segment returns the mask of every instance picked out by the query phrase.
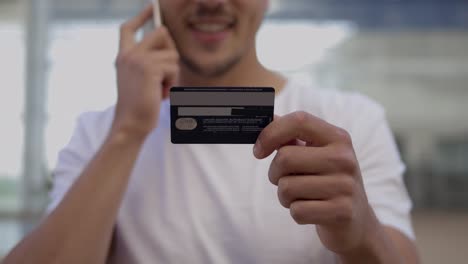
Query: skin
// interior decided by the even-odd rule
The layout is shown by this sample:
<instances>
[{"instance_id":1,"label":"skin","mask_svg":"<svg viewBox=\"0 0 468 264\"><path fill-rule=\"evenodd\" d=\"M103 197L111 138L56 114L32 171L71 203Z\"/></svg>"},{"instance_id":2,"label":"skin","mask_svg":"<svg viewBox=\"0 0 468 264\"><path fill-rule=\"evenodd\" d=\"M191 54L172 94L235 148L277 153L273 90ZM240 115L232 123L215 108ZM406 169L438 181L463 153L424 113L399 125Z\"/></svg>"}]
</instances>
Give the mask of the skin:
<instances>
[{"instance_id":1,"label":"skin","mask_svg":"<svg viewBox=\"0 0 468 264\"><path fill-rule=\"evenodd\" d=\"M295 112L282 117L276 117L274 121L262 131L253 149L255 157L262 159L267 157L276 151L269 170L268 175L270 182L278 187L278 198L280 203L289 210L292 218L300 225L314 224L320 239L324 246L335 253L342 263L419 263L415 245L399 231L381 225L368 202L364 188L359 166L352 144L351 136L344 130L305 112Z\"/></svg>"},{"instance_id":2,"label":"skin","mask_svg":"<svg viewBox=\"0 0 468 264\"><path fill-rule=\"evenodd\" d=\"M165 25L145 36L141 42L135 42L135 34L152 16L151 6L123 24L120 30L120 46L116 61L118 96L113 124L105 141L57 207L5 257L2 263L105 263L109 258L113 231L119 207L124 195L133 166L145 139L157 124L161 101L168 96L168 90L172 85L273 86L279 92L286 82L283 78L263 67L258 61L255 49L255 36L268 5L268 0L160 0ZM419 263L414 244L400 232L380 224L368 203L358 165L349 135L343 130L304 112L296 112L276 119L263 131L254 147L254 156L261 159L276 152L268 174L270 181L278 187L279 202L290 210L292 218L299 224L315 224L322 243L336 255L342 263ZM233 22L226 35L221 41L202 41L194 35L190 24L209 19Z\"/></svg>"}]
</instances>

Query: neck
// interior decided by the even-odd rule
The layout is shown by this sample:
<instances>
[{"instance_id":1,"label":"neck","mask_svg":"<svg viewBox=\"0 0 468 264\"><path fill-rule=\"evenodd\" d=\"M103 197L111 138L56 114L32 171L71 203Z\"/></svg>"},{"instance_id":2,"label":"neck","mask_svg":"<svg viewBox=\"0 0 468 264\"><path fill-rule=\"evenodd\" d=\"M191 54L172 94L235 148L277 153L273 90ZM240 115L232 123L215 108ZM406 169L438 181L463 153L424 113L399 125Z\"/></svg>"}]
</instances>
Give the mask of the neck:
<instances>
[{"instance_id":1,"label":"neck","mask_svg":"<svg viewBox=\"0 0 468 264\"><path fill-rule=\"evenodd\" d=\"M179 77L178 85L183 86L231 86L274 87L278 93L284 86L286 81L282 76L267 69L259 62L255 49L254 48L227 72L222 75L214 77L208 77L197 74L184 65L181 65L181 69Z\"/></svg>"}]
</instances>

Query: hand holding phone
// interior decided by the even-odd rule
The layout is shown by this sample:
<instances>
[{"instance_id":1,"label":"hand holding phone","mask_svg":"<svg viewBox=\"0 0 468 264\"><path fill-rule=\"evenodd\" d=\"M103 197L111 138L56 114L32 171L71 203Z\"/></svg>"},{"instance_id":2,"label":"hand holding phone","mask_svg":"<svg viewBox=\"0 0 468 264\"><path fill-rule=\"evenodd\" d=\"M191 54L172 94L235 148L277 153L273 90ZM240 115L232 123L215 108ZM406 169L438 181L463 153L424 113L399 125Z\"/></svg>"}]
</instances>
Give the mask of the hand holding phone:
<instances>
[{"instance_id":1,"label":"hand holding phone","mask_svg":"<svg viewBox=\"0 0 468 264\"><path fill-rule=\"evenodd\" d=\"M121 27L119 53L116 60L118 93L114 122L112 128L118 133L123 131L127 135L138 137L146 137L154 128L158 122L161 101L169 95L169 90L176 82L179 69L179 55L173 40L166 27L157 24L156 29L144 35L141 41L136 40L136 33L153 17L155 24L160 23L159 6L149 5L140 14L125 22Z\"/></svg>"}]
</instances>

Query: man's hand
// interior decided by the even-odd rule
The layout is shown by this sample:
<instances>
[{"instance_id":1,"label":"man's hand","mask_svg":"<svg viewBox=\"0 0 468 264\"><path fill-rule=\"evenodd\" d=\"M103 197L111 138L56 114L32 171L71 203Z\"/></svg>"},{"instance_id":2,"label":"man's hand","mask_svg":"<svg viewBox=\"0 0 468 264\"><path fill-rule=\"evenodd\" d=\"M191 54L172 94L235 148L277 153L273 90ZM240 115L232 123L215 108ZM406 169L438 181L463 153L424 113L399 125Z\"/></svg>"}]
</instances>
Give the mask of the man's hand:
<instances>
[{"instance_id":1,"label":"man's hand","mask_svg":"<svg viewBox=\"0 0 468 264\"><path fill-rule=\"evenodd\" d=\"M277 118L267 127L262 131L254 148L254 155L261 160L278 150L271 164L268 176L271 182L278 186L278 195L280 203L285 207L289 208L292 218L299 224L315 224L319 236L323 244L330 250L338 254L350 254L361 249L365 243L369 243L368 238L378 233L379 224L368 202L364 188L359 166L353 147L350 135L345 131L305 112L297 112Z\"/></svg>"},{"instance_id":2,"label":"man's hand","mask_svg":"<svg viewBox=\"0 0 468 264\"><path fill-rule=\"evenodd\" d=\"M153 7L150 5L137 16L122 25L120 31L120 46L118 55L116 61L118 88L118 100L116 108L116 115L114 120L113 129L139 136L146 136L154 127L157 121L159 114L161 100L168 96L169 89L176 81L179 69L179 56L174 43L170 35L165 27L160 27L148 34L138 44L135 39L136 32L153 16Z\"/></svg>"},{"instance_id":3,"label":"man's hand","mask_svg":"<svg viewBox=\"0 0 468 264\"><path fill-rule=\"evenodd\" d=\"M115 227L117 215L127 188L131 173L147 134L153 129L158 117L160 101L168 93L167 88L175 81L178 69L178 56L173 43L166 29L162 27L148 35L138 44L135 40L135 33L152 15L152 7L148 6L141 14L125 23L121 28L120 49L116 62L118 81L118 100L112 129L98 150L87 164L82 164L87 156L93 153L76 149L72 143L61 153L61 157L76 168L84 167L81 173L76 179L55 209L4 258L4 263L108 263L112 254L111 243ZM65 169L55 176L75 178L73 171ZM81 144L86 137L82 135L83 127L79 127L79 137L73 139ZM59 185L60 190L66 190L65 185Z\"/></svg>"}]
</instances>

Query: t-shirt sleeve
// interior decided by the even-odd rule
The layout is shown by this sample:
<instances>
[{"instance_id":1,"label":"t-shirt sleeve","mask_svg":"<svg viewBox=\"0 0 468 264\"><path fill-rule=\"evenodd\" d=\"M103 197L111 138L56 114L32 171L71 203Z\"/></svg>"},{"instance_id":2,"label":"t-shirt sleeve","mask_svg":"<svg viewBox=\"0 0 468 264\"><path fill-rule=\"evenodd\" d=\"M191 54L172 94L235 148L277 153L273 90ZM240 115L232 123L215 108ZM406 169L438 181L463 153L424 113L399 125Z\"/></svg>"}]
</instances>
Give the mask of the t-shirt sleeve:
<instances>
[{"instance_id":1,"label":"t-shirt sleeve","mask_svg":"<svg viewBox=\"0 0 468 264\"><path fill-rule=\"evenodd\" d=\"M403 179L403 174L405 170L405 166L401 159L392 133L387 121L383 108L369 99L362 97L360 101L360 107L351 132L355 149L359 162L368 200L380 222L385 225L392 227L402 232L411 239L415 239L414 233L411 222L410 212L412 207L412 203L407 192Z\"/></svg>"},{"instance_id":2,"label":"t-shirt sleeve","mask_svg":"<svg viewBox=\"0 0 468 264\"><path fill-rule=\"evenodd\" d=\"M50 201L45 213L50 213L60 202L76 179L77 179L94 155L94 151L93 144L95 140L87 125L94 119L94 113L86 113L79 116L77 120L75 129L69 142L59 153L56 167L53 171L53 186L49 194Z\"/></svg>"}]
</instances>

